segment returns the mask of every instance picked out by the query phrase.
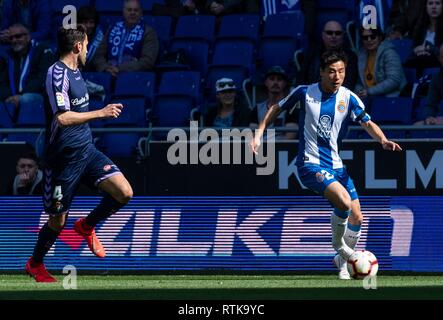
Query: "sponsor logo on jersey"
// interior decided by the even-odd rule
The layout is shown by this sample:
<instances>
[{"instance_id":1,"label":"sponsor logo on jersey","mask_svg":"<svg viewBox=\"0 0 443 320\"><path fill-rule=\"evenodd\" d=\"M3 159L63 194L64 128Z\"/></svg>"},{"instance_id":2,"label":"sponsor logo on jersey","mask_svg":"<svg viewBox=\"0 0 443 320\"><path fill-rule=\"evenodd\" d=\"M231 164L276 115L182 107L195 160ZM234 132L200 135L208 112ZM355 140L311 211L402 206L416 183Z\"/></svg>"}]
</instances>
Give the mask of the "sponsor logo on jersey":
<instances>
[{"instance_id":1,"label":"sponsor logo on jersey","mask_svg":"<svg viewBox=\"0 0 443 320\"><path fill-rule=\"evenodd\" d=\"M86 95L79 99L80 98L76 98L71 100L71 104L74 106L80 105L84 103L89 101L89 96L87 92Z\"/></svg>"},{"instance_id":2,"label":"sponsor logo on jersey","mask_svg":"<svg viewBox=\"0 0 443 320\"><path fill-rule=\"evenodd\" d=\"M65 106L65 103L63 94L59 92L56 92L56 100L57 106Z\"/></svg>"},{"instance_id":3,"label":"sponsor logo on jersey","mask_svg":"<svg viewBox=\"0 0 443 320\"><path fill-rule=\"evenodd\" d=\"M332 126L332 120L330 116L328 115L324 115L320 117L319 122L317 128L317 134L321 137L325 138L326 139L330 139Z\"/></svg>"}]
</instances>

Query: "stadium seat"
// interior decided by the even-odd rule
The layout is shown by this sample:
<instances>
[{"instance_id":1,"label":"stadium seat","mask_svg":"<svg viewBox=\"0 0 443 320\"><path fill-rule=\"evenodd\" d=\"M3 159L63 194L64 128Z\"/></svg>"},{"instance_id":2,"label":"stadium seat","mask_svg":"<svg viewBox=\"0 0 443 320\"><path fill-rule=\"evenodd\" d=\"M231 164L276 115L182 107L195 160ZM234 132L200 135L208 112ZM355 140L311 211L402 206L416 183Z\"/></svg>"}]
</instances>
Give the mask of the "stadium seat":
<instances>
[{"instance_id":1,"label":"stadium seat","mask_svg":"<svg viewBox=\"0 0 443 320\"><path fill-rule=\"evenodd\" d=\"M115 126L138 127L146 127L147 123L146 116L146 111L145 102L144 98L127 98L123 99L114 99L110 102L115 103L121 103L124 107L119 117L114 119L115 118L110 118L106 120L105 126Z\"/></svg>"},{"instance_id":2,"label":"stadium seat","mask_svg":"<svg viewBox=\"0 0 443 320\"><path fill-rule=\"evenodd\" d=\"M178 39L173 41L170 47L170 51L173 52L179 50L184 50L187 59L190 67L193 70L199 71L202 77L206 75L208 69L209 49L209 44L204 42L199 41L187 40L180 40Z\"/></svg>"},{"instance_id":3,"label":"stadium seat","mask_svg":"<svg viewBox=\"0 0 443 320\"><path fill-rule=\"evenodd\" d=\"M212 44L214 40L215 34L215 16L209 15L186 15L180 17L177 22L174 35L174 39L198 39Z\"/></svg>"},{"instance_id":4,"label":"stadium seat","mask_svg":"<svg viewBox=\"0 0 443 320\"><path fill-rule=\"evenodd\" d=\"M402 63L403 63L407 60L410 55L412 51L412 40L410 39L398 39L396 40L392 40L393 45L394 44L396 51L399 55Z\"/></svg>"},{"instance_id":5,"label":"stadium seat","mask_svg":"<svg viewBox=\"0 0 443 320\"><path fill-rule=\"evenodd\" d=\"M192 97L188 95L172 94L166 95L156 95L154 106L152 110L152 114L150 117L154 126L161 127L174 127L189 126L189 121L191 118L191 112L195 106Z\"/></svg>"},{"instance_id":6,"label":"stadium seat","mask_svg":"<svg viewBox=\"0 0 443 320\"><path fill-rule=\"evenodd\" d=\"M144 98L148 103L149 107L151 105L154 94L155 89L156 77L155 73L151 72L125 72L123 73L119 73L116 79L115 83L115 87L114 91L112 95L112 99L118 98L133 97Z\"/></svg>"},{"instance_id":7,"label":"stadium seat","mask_svg":"<svg viewBox=\"0 0 443 320\"><path fill-rule=\"evenodd\" d=\"M213 66L228 66L232 67L235 66L239 68L245 69L247 77L253 75L255 70L253 56L253 45L249 42L241 40L234 40L230 41L225 41L221 43L217 43L215 47L211 65L210 68Z\"/></svg>"},{"instance_id":8,"label":"stadium seat","mask_svg":"<svg viewBox=\"0 0 443 320\"><path fill-rule=\"evenodd\" d=\"M0 102L0 127L5 128L12 128L13 126L13 124L9 114L4 103Z\"/></svg>"},{"instance_id":9,"label":"stadium seat","mask_svg":"<svg viewBox=\"0 0 443 320\"><path fill-rule=\"evenodd\" d=\"M107 72L83 72L82 75L83 78L92 82L100 85L104 87L105 92L108 98L109 98L110 95L112 91L111 88L112 80L112 76Z\"/></svg>"},{"instance_id":10,"label":"stadium seat","mask_svg":"<svg viewBox=\"0 0 443 320\"><path fill-rule=\"evenodd\" d=\"M402 124L407 125L411 124L412 120L412 99L408 97L395 97L391 98L385 97L375 97L372 102L371 109L370 113L372 118L376 123L383 124Z\"/></svg>"},{"instance_id":11,"label":"stadium seat","mask_svg":"<svg viewBox=\"0 0 443 320\"><path fill-rule=\"evenodd\" d=\"M160 82L158 93L161 94L180 94L192 96L197 103L201 93L200 73L195 71L178 71L176 72L167 72L163 73Z\"/></svg>"},{"instance_id":12,"label":"stadium seat","mask_svg":"<svg viewBox=\"0 0 443 320\"><path fill-rule=\"evenodd\" d=\"M272 15L267 16L265 24L264 29L263 37L284 37L296 39L300 39L304 32L304 16L301 11L297 11L292 13Z\"/></svg>"},{"instance_id":13,"label":"stadium seat","mask_svg":"<svg viewBox=\"0 0 443 320\"><path fill-rule=\"evenodd\" d=\"M217 37L217 41L224 39L242 39L252 41L255 45L258 41L259 30L260 24L260 18L258 15L248 14L234 14L228 15L222 17L220 28Z\"/></svg>"},{"instance_id":14,"label":"stadium seat","mask_svg":"<svg viewBox=\"0 0 443 320\"><path fill-rule=\"evenodd\" d=\"M94 0L94 5L97 11L101 14L104 12L113 12L120 15L121 17L124 1L122 0L118 1L100 0Z\"/></svg>"},{"instance_id":15,"label":"stadium seat","mask_svg":"<svg viewBox=\"0 0 443 320\"><path fill-rule=\"evenodd\" d=\"M129 157L137 155L138 142L142 135L138 133L107 133L100 136L100 138L97 143L98 148L104 151L108 156L113 157Z\"/></svg>"},{"instance_id":16,"label":"stadium seat","mask_svg":"<svg viewBox=\"0 0 443 320\"><path fill-rule=\"evenodd\" d=\"M172 17L168 16L159 16L146 15L144 18L145 23L153 28L156 32L160 42L161 42L162 48L167 48L169 47L172 29L173 22Z\"/></svg>"},{"instance_id":17,"label":"stadium seat","mask_svg":"<svg viewBox=\"0 0 443 320\"><path fill-rule=\"evenodd\" d=\"M90 4L92 2L89 0L51 0L51 4L53 12L60 14L62 13L64 7L68 5L73 5L78 10L80 7L85 6Z\"/></svg>"},{"instance_id":18,"label":"stadium seat","mask_svg":"<svg viewBox=\"0 0 443 320\"><path fill-rule=\"evenodd\" d=\"M292 39L278 38L270 38L266 39L262 39L259 50L259 59L262 73L265 73L270 67L278 65L285 69L285 70L290 76L295 72L293 63L294 53L297 49L297 42Z\"/></svg>"}]
</instances>

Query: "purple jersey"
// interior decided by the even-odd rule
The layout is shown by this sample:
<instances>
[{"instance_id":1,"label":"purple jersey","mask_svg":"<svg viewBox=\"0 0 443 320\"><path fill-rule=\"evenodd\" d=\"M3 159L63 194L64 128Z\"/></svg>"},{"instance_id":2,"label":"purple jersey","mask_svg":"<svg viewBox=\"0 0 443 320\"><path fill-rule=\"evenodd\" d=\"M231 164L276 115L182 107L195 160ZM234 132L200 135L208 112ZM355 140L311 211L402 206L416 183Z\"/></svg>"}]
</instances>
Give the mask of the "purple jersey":
<instances>
[{"instance_id":1,"label":"purple jersey","mask_svg":"<svg viewBox=\"0 0 443 320\"><path fill-rule=\"evenodd\" d=\"M67 111L80 112L88 112L89 98L85 82L83 79L79 70L73 70L68 67L61 61L58 61L48 69L46 80L46 88L51 108L50 125L47 140L47 148L48 156L63 156L66 150L80 150L86 145L92 143L92 138L91 131L87 123L76 125L60 127L55 117L58 113Z\"/></svg>"}]
</instances>

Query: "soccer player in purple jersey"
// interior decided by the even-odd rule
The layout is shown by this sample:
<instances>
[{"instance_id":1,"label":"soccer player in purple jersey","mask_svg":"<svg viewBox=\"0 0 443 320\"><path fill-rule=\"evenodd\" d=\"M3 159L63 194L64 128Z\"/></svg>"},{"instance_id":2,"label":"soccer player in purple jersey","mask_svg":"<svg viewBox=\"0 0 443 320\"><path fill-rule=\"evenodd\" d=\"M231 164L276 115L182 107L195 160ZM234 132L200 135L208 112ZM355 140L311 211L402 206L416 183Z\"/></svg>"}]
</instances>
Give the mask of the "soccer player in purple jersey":
<instances>
[{"instance_id":1,"label":"soccer player in purple jersey","mask_svg":"<svg viewBox=\"0 0 443 320\"><path fill-rule=\"evenodd\" d=\"M103 221L127 204L133 195L132 187L119 169L109 158L95 148L88 122L96 119L117 118L124 107L120 104L109 104L100 110L88 111L89 98L85 83L78 68L83 66L86 61L88 41L85 28L80 25L75 29L60 28L58 32L58 48L61 58L47 70L46 89L51 110L48 114L45 155L44 186L44 194L43 199L45 212L49 215L49 219L41 229L32 255L25 265L25 271L38 282L53 282L58 281L46 270L43 260L45 256L66 224L71 202L80 182L101 190L105 194L98 206L86 217L75 221L74 230L85 239L91 251L98 257L105 257L105 250L96 235L94 229L99 222Z\"/></svg>"},{"instance_id":2,"label":"soccer player in purple jersey","mask_svg":"<svg viewBox=\"0 0 443 320\"><path fill-rule=\"evenodd\" d=\"M347 126L350 121L358 122L385 150L396 151L402 151L401 147L396 143L387 139L382 131L371 119L365 111L365 106L355 93L342 86L345 76L345 70L347 59L343 52L330 51L323 54L320 71L321 81L307 86L300 86L292 90L288 96L270 108L251 142L252 151L256 154L261 142L261 138L267 126L272 123L281 111L299 112L299 148L296 163L299 177L304 186L328 199L335 210L331 216L332 240L333 247L338 253L334 258L334 262L339 270L339 279L351 279L345 265L360 237L363 218L357 193L353 182L346 170L339 155L339 146L347 130Z\"/></svg>"}]
</instances>

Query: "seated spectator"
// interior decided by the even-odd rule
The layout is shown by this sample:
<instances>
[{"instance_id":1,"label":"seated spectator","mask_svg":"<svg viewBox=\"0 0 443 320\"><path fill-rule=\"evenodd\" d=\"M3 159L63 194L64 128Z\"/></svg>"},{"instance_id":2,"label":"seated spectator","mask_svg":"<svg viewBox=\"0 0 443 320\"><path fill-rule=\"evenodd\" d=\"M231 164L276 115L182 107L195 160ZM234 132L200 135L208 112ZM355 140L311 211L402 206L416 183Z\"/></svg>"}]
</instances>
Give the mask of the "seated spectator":
<instances>
[{"instance_id":1,"label":"seated spectator","mask_svg":"<svg viewBox=\"0 0 443 320\"><path fill-rule=\"evenodd\" d=\"M363 44L358 55L358 59L359 81L355 90L359 97L363 99L372 96L383 96L392 97L399 96L402 90L407 83L400 57L396 51L394 45L388 40L384 40L384 35L380 29L367 29L361 28L360 33Z\"/></svg>"},{"instance_id":2,"label":"seated spectator","mask_svg":"<svg viewBox=\"0 0 443 320\"><path fill-rule=\"evenodd\" d=\"M417 24L419 20L419 16L422 11L423 4L425 4L423 0L411 0L407 1L401 0L393 0L391 10L389 16L390 25L389 28L389 36L390 40L401 39L407 37L411 37L413 29Z\"/></svg>"},{"instance_id":3,"label":"seated spectator","mask_svg":"<svg viewBox=\"0 0 443 320\"><path fill-rule=\"evenodd\" d=\"M130 71L147 71L153 68L156 61L159 49L159 42L155 30L144 23L142 17L143 11L139 0L124 0L123 14L124 20L118 22L109 28L105 36L105 41L102 41L97 51L95 59L93 61L96 70L100 72L104 71L108 72L115 78L119 72Z\"/></svg>"},{"instance_id":4,"label":"seated spectator","mask_svg":"<svg viewBox=\"0 0 443 320\"><path fill-rule=\"evenodd\" d=\"M25 26L30 32L31 39L41 42L50 40L51 22L51 10L49 1L43 0L3 0L3 15L2 23L0 27L0 42L9 42L10 32L9 28L13 25L19 23Z\"/></svg>"},{"instance_id":5,"label":"seated spectator","mask_svg":"<svg viewBox=\"0 0 443 320\"><path fill-rule=\"evenodd\" d=\"M250 112L249 108L240 102L240 99L237 95L237 89L233 80L228 78L222 78L217 81L215 86L217 102L216 107L210 108L206 116L205 125L209 127L225 128L236 127L245 127L249 125L249 120Z\"/></svg>"},{"instance_id":6,"label":"seated spectator","mask_svg":"<svg viewBox=\"0 0 443 320\"><path fill-rule=\"evenodd\" d=\"M347 87L348 89L353 90L357 82L358 75L357 60L357 56L349 48L349 46L344 45L344 34L343 29L340 23L336 21L329 21L325 23L322 33L322 43L309 48L304 54L301 73L295 81L299 84L309 84L321 81L320 80L320 59L323 53L329 50L337 50L344 51L348 57L348 62L346 66L346 77L343 86Z\"/></svg>"},{"instance_id":7,"label":"seated spectator","mask_svg":"<svg viewBox=\"0 0 443 320\"><path fill-rule=\"evenodd\" d=\"M21 155L17 161L16 170L17 174L14 179L9 186L7 192L8 195L43 195L43 188L42 184L43 178L43 174L41 170L39 170L37 155L33 152L28 152Z\"/></svg>"},{"instance_id":8,"label":"seated spectator","mask_svg":"<svg viewBox=\"0 0 443 320\"><path fill-rule=\"evenodd\" d=\"M0 69L0 101L4 102L13 121L16 121L19 111L21 105L26 103L33 104L43 103L44 85L48 67L54 62L54 57L51 50L45 46L40 44L36 41L31 39L30 33L26 27L20 24L15 24L10 27L10 36L11 48L7 51L8 56L6 68Z\"/></svg>"},{"instance_id":9,"label":"seated spectator","mask_svg":"<svg viewBox=\"0 0 443 320\"><path fill-rule=\"evenodd\" d=\"M98 48L104 38L104 34L99 24L99 14L93 6L83 6L78 10L77 15L77 23L84 25L87 31L88 40L87 55L86 65L82 69L82 71L95 71L94 67L92 62L96 54Z\"/></svg>"},{"instance_id":10,"label":"seated spectator","mask_svg":"<svg viewBox=\"0 0 443 320\"><path fill-rule=\"evenodd\" d=\"M436 55L438 51L438 47L443 43L443 7L442 0L427 0L417 24L412 34L413 45L414 47L412 56L405 62L405 66L417 68L421 69L426 68L438 67L439 65Z\"/></svg>"},{"instance_id":11,"label":"seated spectator","mask_svg":"<svg viewBox=\"0 0 443 320\"><path fill-rule=\"evenodd\" d=\"M425 106L421 111L418 118L422 118L423 120L414 124L424 125L422 124L431 125L443 125L443 116L438 116L439 112L439 105L443 100L443 44L440 44L438 59L441 66L439 73L433 76L431 83L429 87L427 98L427 102Z\"/></svg>"},{"instance_id":12,"label":"seated spectator","mask_svg":"<svg viewBox=\"0 0 443 320\"><path fill-rule=\"evenodd\" d=\"M267 71L265 75L265 81L264 83L267 91L268 98L264 101L257 104L251 112L250 123L250 128L257 128L259 123L261 123L268 110L271 106L276 104L288 94L289 88L289 79L284 69L279 66L274 66ZM275 127L281 127L285 126L289 128L298 128L297 119L294 113L288 113L284 111L278 115L278 116L274 122L269 128ZM293 132L276 132L276 139L295 139L297 133Z\"/></svg>"}]
</instances>

